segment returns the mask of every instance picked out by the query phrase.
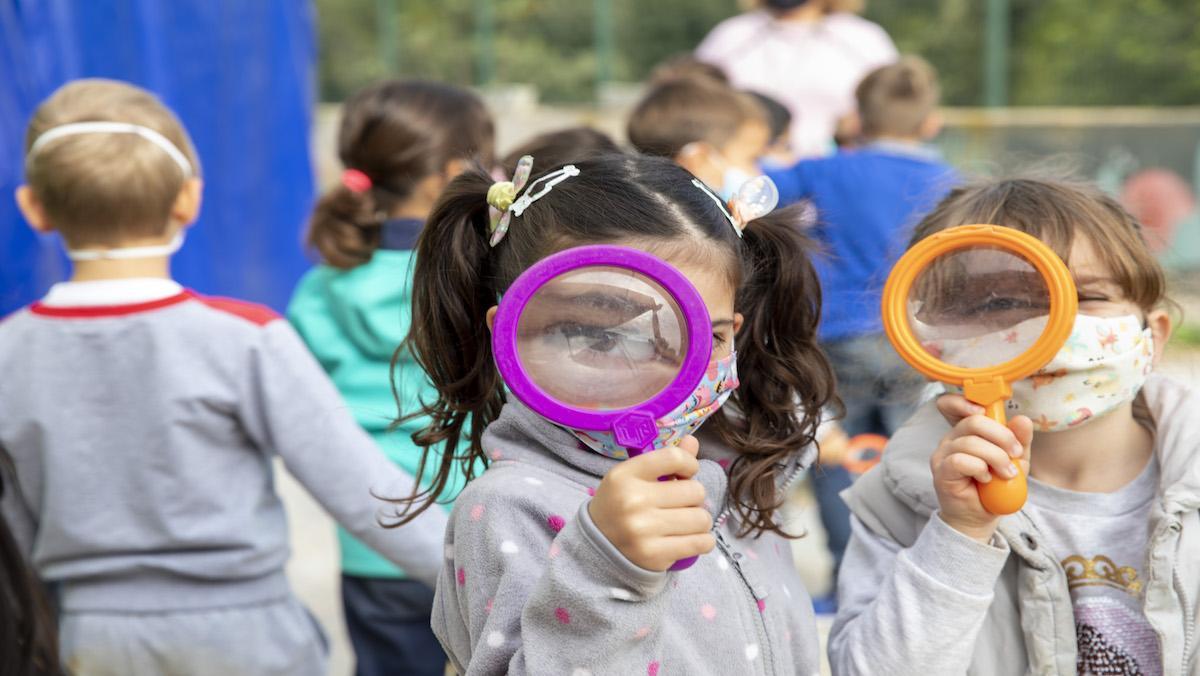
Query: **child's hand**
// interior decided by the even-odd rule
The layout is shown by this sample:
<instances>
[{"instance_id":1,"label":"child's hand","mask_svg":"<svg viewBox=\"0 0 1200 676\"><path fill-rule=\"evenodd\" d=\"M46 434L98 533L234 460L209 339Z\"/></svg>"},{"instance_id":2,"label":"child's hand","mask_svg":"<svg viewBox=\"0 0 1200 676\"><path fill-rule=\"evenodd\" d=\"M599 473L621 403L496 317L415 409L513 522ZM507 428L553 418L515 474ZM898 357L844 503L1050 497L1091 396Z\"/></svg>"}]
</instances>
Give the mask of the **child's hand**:
<instances>
[{"instance_id":1,"label":"child's hand","mask_svg":"<svg viewBox=\"0 0 1200 676\"><path fill-rule=\"evenodd\" d=\"M699 471L698 440L687 435L678 446L652 451L619 463L604 478L589 505L589 514L600 531L635 565L651 571L665 571L678 560L707 553L715 547L711 514L703 507L705 492L703 484L691 478ZM675 476L679 480L659 481L661 476Z\"/></svg>"},{"instance_id":2,"label":"child's hand","mask_svg":"<svg viewBox=\"0 0 1200 676\"><path fill-rule=\"evenodd\" d=\"M850 440L846 432L837 423L830 423L828 430L817 441L819 452L818 461L824 466L840 466L845 462Z\"/></svg>"},{"instance_id":3,"label":"child's hand","mask_svg":"<svg viewBox=\"0 0 1200 676\"><path fill-rule=\"evenodd\" d=\"M978 413L961 416L968 411L962 405L966 400L953 394L938 399L938 408L947 419L958 419L952 430L945 436L932 456L930 462L943 521L968 536L985 543L992 537L1000 517L987 512L981 504L975 482L986 483L992 480L991 471L1001 478L1010 478L1017 474L1013 462L1027 463L1032 435L1032 422L1026 416L1017 416L1010 420L1007 427Z\"/></svg>"}]
</instances>

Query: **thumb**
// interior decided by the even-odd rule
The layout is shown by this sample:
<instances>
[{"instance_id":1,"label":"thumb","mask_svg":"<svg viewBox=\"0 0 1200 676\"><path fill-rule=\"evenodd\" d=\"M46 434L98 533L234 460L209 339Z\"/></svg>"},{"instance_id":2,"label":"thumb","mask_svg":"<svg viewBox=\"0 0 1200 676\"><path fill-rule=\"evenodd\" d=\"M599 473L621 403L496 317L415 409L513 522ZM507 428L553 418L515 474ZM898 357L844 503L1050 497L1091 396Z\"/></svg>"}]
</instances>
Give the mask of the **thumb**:
<instances>
[{"instance_id":1,"label":"thumb","mask_svg":"<svg viewBox=\"0 0 1200 676\"><path fill-rule=\"evenodd\" d=\"M1025 464L1026 470L1028 470L1030 459L1033 430L1033 423L1029 417L1021 415L1013 418L1009 420L1008 426L1024 449L1021 459Z\"/></svg>"},{"instance_id":2,"label":"thumb","mask_svg":"<svg viewBox=\"0 0 1200 676\"><path fill-rule=\"evenodd\" d=\"M678 447L682 450L686 452L692 457L698 457L699 447L699 441L692 435L687 435L682 438L678 444Z\"/></svg>"}]
</instances>

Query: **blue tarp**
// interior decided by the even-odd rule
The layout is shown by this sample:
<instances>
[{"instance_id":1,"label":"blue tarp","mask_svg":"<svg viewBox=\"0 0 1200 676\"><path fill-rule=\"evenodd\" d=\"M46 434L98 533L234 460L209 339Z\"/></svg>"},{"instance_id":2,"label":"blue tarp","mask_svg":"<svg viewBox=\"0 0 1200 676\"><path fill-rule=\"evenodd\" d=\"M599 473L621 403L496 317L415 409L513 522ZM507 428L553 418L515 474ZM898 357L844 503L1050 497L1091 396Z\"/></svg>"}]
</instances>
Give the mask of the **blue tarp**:
<instances>
[{"instance_id":1,"label":"blue tarp","mask_svg":"<svg viewBox=\"0 0 1200 676\"><path fill-rule=\"evenodd\" d=\"M195 142L203 169L205 186L203 213L172 265L178 281L206 294L235 296L283 308L299 275L308 267L299 239L313 199L314 181L308 142L314 99L316 51L314 10L308 0L0 0L0 316L34 300L70 272L56 236L36 236L22 220L11 197L22 178L24 129L35 106L61 84L83 76L126 80L155 92L179 115Z\"/></svg>"}]
</instances>

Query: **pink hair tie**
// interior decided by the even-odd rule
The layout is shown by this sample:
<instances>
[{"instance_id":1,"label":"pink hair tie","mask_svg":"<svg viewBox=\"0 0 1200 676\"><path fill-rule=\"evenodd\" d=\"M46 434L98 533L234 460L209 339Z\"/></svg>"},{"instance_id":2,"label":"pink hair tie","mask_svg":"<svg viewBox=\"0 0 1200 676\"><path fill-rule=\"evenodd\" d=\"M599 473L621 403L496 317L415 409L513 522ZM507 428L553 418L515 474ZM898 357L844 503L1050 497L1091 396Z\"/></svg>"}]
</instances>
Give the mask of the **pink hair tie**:
<instances>
[{"instance_id":1,"label":"pink hair tie","mask_svg":"<svg viewBox=\"0 0 1200 676\"><path fill-rule=\"evenodd\" d=\"M341 181L344 186L352 192L357 193L364 193L371 189L373 184L369 176L357 169L345 169L341 177Z\"/></svg>"}]
</instances>

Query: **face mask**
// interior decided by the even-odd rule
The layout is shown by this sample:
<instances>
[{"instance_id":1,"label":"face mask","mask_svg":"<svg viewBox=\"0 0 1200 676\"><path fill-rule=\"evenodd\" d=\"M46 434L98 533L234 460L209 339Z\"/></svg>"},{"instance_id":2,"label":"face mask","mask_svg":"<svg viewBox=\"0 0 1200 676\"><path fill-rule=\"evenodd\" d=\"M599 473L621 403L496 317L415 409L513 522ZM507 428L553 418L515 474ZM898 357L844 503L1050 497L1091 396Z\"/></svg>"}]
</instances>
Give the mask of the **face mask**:
<instances>
[{"instance_id":1,"label":"face mask","mask_svg":"<svg viewBox=\"0 0 1200 676\"><path fill-rule=\"evenodd\" d=\"M800 6L806 3L808 0L764 0L764 3L768 8L778 10L789 10Z\"/></svg>"},{"instance_id":2,"label":"face mask","mask_svg":"<svg viewBox=\"0 0 1200 676\"><path fill-rule=\"evenodd\" d=\"M177 252L182 246L184 242L184 232L180 229L169 243L161 245L122 248L102 250L87 250L67 249L67 257L73 261L116 260L142 259L163 256L169 256Z\"/></svg>"},{"instance_id":3,"label":"face mask","mask_svg":"<svg viewBox=\"0 0 1200 676\"><path fill-rule=\"evenodd\" d=\"M1110 412L1134 399L1153 367L1153 334L1149 328L1143 328L1137 316L1101 317L1078 314L1070 337L1052 361L1031 377L1012 384L1013 395L1007 406L1008 415L1027 415L1039 432L1055 432L1079 427ZM1019 324L1008 330L965 340L946 341L942 348L942 358L952 363L964 364L970 361L961 355L966 349L991 354L1005 354L1004 345L1029 345L1033 342L1024 338L1039 335L1045 324L1044 317ZM960 393L960 388L949 388Z\"/></svg>"},{"instance_id":4,"label":"face mask","mask_svg":"<svg viewBox=\"0 0 1200 676\"><path fill-rule=\"evenodd\" d=\"M727 166L723 173L722 185L718 193L722 199L729 203L738 193L741 187L756 177L740 168L737 167Z\"/></svg>"},{"instance_id":5,"label":"face mask","mask_svg":"<svg viewBox=\"0 0 1200 676\"><path fill-rule=\"evenodd\" d=\"M681 405L657 421L659 434L653 444L655 449L677 444L683 437L692 433L725 403L739 384L736 371L736 353L732 351L729 356L711 363L707 372L694 393ZM616 459L625 459L629 457L628 450L617 442L612 432L569 430L577 439L599 454Z\"/></svg>"}]
</instances>

